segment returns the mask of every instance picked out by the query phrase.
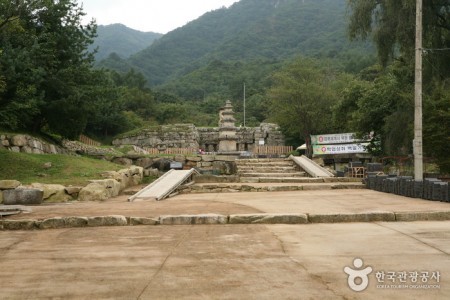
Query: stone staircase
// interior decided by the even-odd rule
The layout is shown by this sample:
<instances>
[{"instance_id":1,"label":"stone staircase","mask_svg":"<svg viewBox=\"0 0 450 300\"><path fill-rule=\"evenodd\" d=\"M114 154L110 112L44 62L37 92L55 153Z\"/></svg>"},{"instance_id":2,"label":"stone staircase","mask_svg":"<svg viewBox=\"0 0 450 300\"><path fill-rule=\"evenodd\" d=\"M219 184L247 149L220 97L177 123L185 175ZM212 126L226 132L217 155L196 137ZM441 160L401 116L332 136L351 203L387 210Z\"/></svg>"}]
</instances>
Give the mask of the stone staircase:
<instances>
[{"instance_id":1,"label":"stone staircase","mask_svg":"<svg viewBox=\"0 0 450 300\"><path fill-rule=\"evenodd\" d=\"M297 183L307 182L309 177L307 173L300 169L292 160L288 159L269 158L265 159L244 159L236 160L237 168L237 172L240 177L240 183L267 183L269 182L278 183L282 182Z\"/></svg>"}]
</instances>

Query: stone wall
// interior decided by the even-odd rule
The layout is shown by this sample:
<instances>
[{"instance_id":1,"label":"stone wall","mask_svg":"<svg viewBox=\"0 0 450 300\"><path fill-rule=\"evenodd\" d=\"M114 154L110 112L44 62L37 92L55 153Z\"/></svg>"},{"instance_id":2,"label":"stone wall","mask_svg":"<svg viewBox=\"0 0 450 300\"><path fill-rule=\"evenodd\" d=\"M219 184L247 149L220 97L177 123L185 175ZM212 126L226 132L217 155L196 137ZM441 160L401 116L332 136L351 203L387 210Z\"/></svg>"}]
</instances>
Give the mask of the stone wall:
<instances>
[{"instance_id":1,"label":"stone wall","mask_svg":"<svg viewBox=\"0 0 450 300\"><path fill-rule=\"evenodd\" d=\"M112 160L117 163L122 163L125 165L134 165L142 167L145 175L150 176L158 175L155 169L157 169L161 172L168 171L171 167L171 162L176 162L181 163L182 168L185 169L197 168L201 173L213 173L217 175L232 175L237 173L235 159L236 161L236 156L219 155L173 155L162 157L134 156L122 157L123 158Z\"/></svg>"},{"instance_id":2,"label":"stone wall","mask_svg":"<svg viewBox=\"0 0 450 300\"><path fill-rule=\"evenodd\" d=\"M23 134L0 134L0 147L14 152L32 153L39 154L67 154L70 152L63 148L46 142L38 138Z\"/></svg>"},{"instance_id":3,"label":"stone wall","mask_svg":"<svg viewBox=\"0 0 450 300\"><path fill-rule=\"evenodd\" d=\"M196 127L192 124L177 124L175 125L168 125L153 127L142 131L138 133L129 134L113 141L113 145L117 146L124 145L135 145L141 147L164 149L171 148L201 148L208 152L214 152L218 151L219 139L219 127L213 127L209 128L203 127ZM269 123L261 123L260 127L238 127L236 135L237 137L237 151L251 151L255 145L259 145L260 140L264 141L264 145L275 146L281 146L285 145L285 141L284 136L278 125Z\"/></svg>"},{"instance_id":4,"label":"stone wall","mask_svg":"<svg viewBox=\"0 0 450 300\"><path fill-rule=\"evenodd\" d=\"M137 133L129 134L123 137L115 139L113 142L113 146L130 145L135 145L144 148L146 147L151 148L165 149L170 148L192 148L199 149L199 134L196 128L193 124L177 124L173 125L169 125L155 126L141 131Z\"/></svg>"}]
</instances>

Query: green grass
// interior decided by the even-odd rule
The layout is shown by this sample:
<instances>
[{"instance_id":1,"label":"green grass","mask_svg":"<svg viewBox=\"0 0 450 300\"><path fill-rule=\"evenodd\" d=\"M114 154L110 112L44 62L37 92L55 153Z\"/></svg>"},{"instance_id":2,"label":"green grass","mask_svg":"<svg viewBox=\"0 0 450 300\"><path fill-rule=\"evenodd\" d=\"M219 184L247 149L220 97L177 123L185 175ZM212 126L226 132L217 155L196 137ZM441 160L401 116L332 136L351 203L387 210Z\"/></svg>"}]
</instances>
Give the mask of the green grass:
<instances>
[{"instance_id":1,"label":"green grass","mask_svg":"<svg viewBox=\"0 0 450 300\"><path fill-rule=\"evenodd\" d=\"M39 154L14 153L0 148L0 180L4 180L11 179L20 181L23 184L29 184L35 182L51 184L61 184L66 186L71 185L86 185L88 180L97 179L101 179L100 174L105 171L116 171L124 168L124 166L101 160L77 156L61 155ZM48 169L44 169L44 164L48 162L52 163L52 167Z\"/></svg>"}]
</instances>

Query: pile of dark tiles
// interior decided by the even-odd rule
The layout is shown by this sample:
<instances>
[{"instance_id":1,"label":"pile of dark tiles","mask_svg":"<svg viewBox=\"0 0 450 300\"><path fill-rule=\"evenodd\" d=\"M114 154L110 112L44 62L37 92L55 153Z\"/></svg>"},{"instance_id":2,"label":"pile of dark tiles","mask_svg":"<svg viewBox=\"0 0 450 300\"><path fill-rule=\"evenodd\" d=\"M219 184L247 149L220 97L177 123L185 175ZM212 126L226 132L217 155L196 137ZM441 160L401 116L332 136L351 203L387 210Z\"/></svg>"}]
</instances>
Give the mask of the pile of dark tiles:
<instances>
[{"instance_id":1,"label":"pile of dark tiles","mask_svg":"<svg viewBox=\"0 0 450 300\"><path fill-rule=\"evenodd\" d=\"M399 176L377 175L368 173L366 184L367 188L378 191L414 198L421 198L434 201L450 202L450 183L442 181L436 178L427 178L423 181L416 181L410 176Z\"/></svg>"}]
</instances>

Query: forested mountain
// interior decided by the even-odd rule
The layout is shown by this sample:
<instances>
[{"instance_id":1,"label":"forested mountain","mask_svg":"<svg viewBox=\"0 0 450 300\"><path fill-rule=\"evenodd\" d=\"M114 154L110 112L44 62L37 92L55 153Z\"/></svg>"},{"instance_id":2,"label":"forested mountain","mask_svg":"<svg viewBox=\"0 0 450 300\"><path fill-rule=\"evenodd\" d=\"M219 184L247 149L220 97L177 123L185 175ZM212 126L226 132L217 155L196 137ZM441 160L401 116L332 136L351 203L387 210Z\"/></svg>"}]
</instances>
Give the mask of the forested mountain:
<instances>
[{"instance_id":1,"label":"forested mountain","mask_svg":"<svg viewBox=\"0 0 450 300\"><path fill-rule=\"evenodd\" d=\"M154 41L162 36L162 34L151 32L143 32L132 29L120 24L114 24L110 25L99 25L97 28L97 36L94 41L94 44L89 47L91 51L98 47L98 51L95 56L96 61L100 61L108 57L110 54L115 53L122 58L126 58L150 46Z\"/></svg>"},{"instance_id":2,"label":"forested mountain","mask_svg":"<svg viewBox=\"0 0 450 300\"><path fill-rule=\"evenodd\" d=\"M110 67L123 72L128 68L135 68L144 74L151 86L161 85L206 66L214 62L222 62L237 61L246 62L259 60L280 61L300 55L312 56L318 58L346 58L346 68L358 71L369 63L364 61L368 51L373 51L370 42L349 42L346 33L346 0L241 0L230 7L220 9L207 13L198 19L163 36L148 48L132 56L126 61L118 61L116 57L111 57L102 63L102 66Z\"/></svg>"}]
</instances>

